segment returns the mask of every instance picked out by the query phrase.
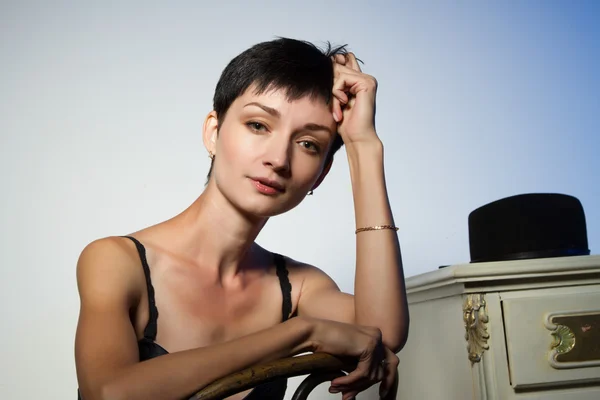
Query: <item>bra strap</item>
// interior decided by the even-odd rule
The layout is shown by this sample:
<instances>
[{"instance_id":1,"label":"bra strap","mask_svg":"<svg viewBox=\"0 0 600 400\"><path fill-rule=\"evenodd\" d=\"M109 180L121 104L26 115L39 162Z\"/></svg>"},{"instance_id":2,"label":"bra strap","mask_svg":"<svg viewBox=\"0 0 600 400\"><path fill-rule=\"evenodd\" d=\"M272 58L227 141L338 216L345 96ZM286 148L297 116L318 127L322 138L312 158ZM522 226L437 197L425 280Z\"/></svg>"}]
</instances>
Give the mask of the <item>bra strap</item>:
<instances>
[{"instance_id":1,"label":"bra strap","mask_svg":"<svg viewBox=\"0 0 600 400\"><path fill-rule=\"evenodd\" d=\"M279 254L273 254L277 275L279 279L280 284L283 298L282 307L282 322L287 320L291 317L292 307L291 292L292 288L291 284L289 280L288 271L286 267L285 259Z\"/></svg>"},{"instance_id":2,"label":"bra strap","mask_svg":"<svg viewBox=\"0 0 600 400\"><path fill-rule=\"evenodd\" d=\"M157 332L157 327L158 311L156 306L154 289L151 281L150 270L147 260L145 247L135 238L131 236L123 236L133 241L139 254L145 277L148 297L149 309L149 317L148 322L144 330L144 338L148 339L152 341L156 340Z\"/></svg>"}]
</instances>

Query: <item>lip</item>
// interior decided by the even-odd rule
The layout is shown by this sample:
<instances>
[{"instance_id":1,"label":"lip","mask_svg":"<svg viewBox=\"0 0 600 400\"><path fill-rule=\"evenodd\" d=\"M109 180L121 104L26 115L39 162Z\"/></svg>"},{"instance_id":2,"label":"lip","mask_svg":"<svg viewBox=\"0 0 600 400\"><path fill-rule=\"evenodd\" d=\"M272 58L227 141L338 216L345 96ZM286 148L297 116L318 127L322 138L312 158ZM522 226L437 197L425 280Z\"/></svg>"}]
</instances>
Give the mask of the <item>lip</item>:
<instances>
[{"instance_id":1,"label":"lip","mask_svg":"<svg viewBox=\"0 0 600 400\"><path fill-rule=\"evenodd\" d=\"M250 177L251 180L261 185L274 189L278 192L283 193L285 192L285 187L280 183L276 181L265 178L259 177Z\"/></svg>"}]
</instances>

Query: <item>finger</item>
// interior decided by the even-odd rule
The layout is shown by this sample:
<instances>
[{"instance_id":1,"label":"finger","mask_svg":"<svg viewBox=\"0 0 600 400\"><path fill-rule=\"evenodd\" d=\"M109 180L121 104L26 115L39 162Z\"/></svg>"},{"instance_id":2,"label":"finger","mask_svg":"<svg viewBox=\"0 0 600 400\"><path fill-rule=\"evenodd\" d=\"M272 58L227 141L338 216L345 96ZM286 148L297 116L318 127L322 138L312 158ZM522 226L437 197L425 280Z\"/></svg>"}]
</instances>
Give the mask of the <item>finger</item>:
<instances>
[{"instance_id":1,"label":"finger","mask_svg":"<svg viewBox=\"0 0 600 400\"><path fill-rule=\"evenodd\" d=\"M383 365L379 367L378 367L376 371L375 382L380 382L384 379L385 375L385 369Z\"/></svg>"},{"instance_id":2,"label":"finger","mask_svg":"<svg viewBox=\"0 0 600 400\"><path fill-rule=\"evenodd\" d=\"M339 389L343 389L345 387L349 387L355 385L368 376L369 368L369 364L370 364L368 360L364 360L359 362L356 368L347 375L336 378L331 381L331 385Z\"/></svg>"},{"instance_id":3,"label":"finger","mask_svg":"<svg viewBox=\"0 0 600 400\"><path fill-rule=\"evenodd\" d=\"M345 54L336 54L332 57L334 62L341 65L346 65L347 61L345 56L343 55Z\"/></svg>"},{"instance_id":4,"label":"finger","mask_svg":"<svg viewBox=\"0 0 600 400\"><path fill-rule=\"evenodd\" d=\"M353 390L362 391L381 381L385 377L384 364L375 360L381 360L381 355L375 359L369 357L369 359L364 361L368 366L368 370L359 372L355 370L353 373L356 373L356 379L351 380L350 382L342 377L334 379L331 383L330 391L333 393L345 392Z\"/></svg>"},{"instance_id":5,"label":"finger","mask_svg":"<svg viewBox=\"0 0 600 400\"><path fill-rule=\"evenodd\" d=\"M364 378L364 374L359 372L355 370L349 374L342 377L337 378L331 381L332 388L337 389L341 391L356 384L360 379Z\"/></svg>"},{"instance_id":6,"label":"finger","mask_svg":"<svg viewBox=\"0 0 600 400\"><path fill-rule=\"evenodd\" d=\"M350 67L349 64L344 65L340 64L336 64L334 68L334 76L336 77L344 73L356 76L361 76L362 72Z\"/></svg>"},{"instance_id":7,"label":"finger","mask_svg":"<svg viewBox=\"0 0 600 400\"><path fill-rule=\"evenodd\" d=\"M355 94L362 88L370 90L377 90L377 81L370 75L364 74L343 65L338 65L335 69L335 75L333 83L333 87L352 94Z\"/></svg>"},{"instance_id":8,"label":"finger","mask_svg":"<svg viewBox=\"0 0 600 400\"><path fill-rule=\"evenodd\" d=\"M390 382L391 382L390 386L386 388L385 392L382 393L380 387L380 399L383 400L395 400L397 396L398 386L399 382L398 381L398 372L394 370L392 377L390 378Z\"/></svg>"},{"instance_id":9,"label":"finger","mask_svg":"<svg viewBox=\"0 0 600 400\"><path fill-rule=\"evenodd\" d=\"M344 400L348 400L355 399L356 395L360 392L352 390L354 391L351 391L343 393L343 395L342 399Z\"/></svg>"},{"instance_id":10,"label":"finger","mask_svg":"<svg viewBox=\"0 0 600 400\"><path fill-rule=\"evenodd\" d=\"M333 98L332 99L332 114L335 121L339 123L342 119L343 118L343 114L341 104L339 98L334 94Z\"/></svg>"},{"instance_id":11,"label":"finger","mask_svg":"<svg viewBox=\"0 0 600 400\"><path fill-rule=\"evenodd\" d=\"M350 92L353 84L355 80L350 76L346 74L342 74L336 78L334 82L332 90L335 97L339 98L341 100L345 103L347 103L349 99L347 92Z\"/></svg>"},{"instance_id":12,"label":"finger","mask_svg":"<svg viewBox=\"0 0 600 400\"><path fill-rule=\"evenodd\" d=\"M345 394L350 395L356 396L357 394L366 391L376 383L364 378L362 378L355 383L350 386L335 387L334 390L330 390L331 393L342 393L343 398Z\"/></svg>"},{"instance_id":13,"label":"finger","mask_svg":"<svg viewBox=\"0 0 600 400\"><path fill-rule=\"evenodd\" d=\"M340 388L336 390L330 390L331 395L332 394L338 394L338 393L342 394L342 399L346 396L353 396L368 389L369 385L361 385L360 387L356 386L355 386Z\"/></svg>"},{"instance_id":14,"label":"finger","mask_svg":"<svg viewBox=\"0 0 600 400\"><path fill-rule=\"evenodd\" d=\"M386 348L386 362L384 365L384 377L381 382L379 390L380 398L384 399L392 392L396 390L397 384L398 373L397 369L399 361L397 356L393 352Z\"/></svg>"},{"instance_id":15,"label":"finger","mask_svg":"<svg viewBox=\"0 0 600 400\"><path fill-rule=\"evenodd\" d=\"M386 368L387 364L387 359L385 359L380 363L378 364L373 377L373 383L377 383L380 382L385 379L387 372Z\"/></svg>"},{"instance_id":16,"label":"finger","mask_svg":"<svg viewBox=\"0 0 600 400\"><path fill-rule=\"evenodd\" d=\"M357 60L354 54L355 53L348 53L346 57L347 61L344 65L351 68L356 71L361 72L361 69Z\"/></svg>"},{"instance_id":17,"label":"finger","mask_svg":"<svg viewBox=\"0 0 600 400\"><path fill-rule=\"evenodd\" d=\"M356 383L350 386L332 387L329 391L334 394L337 393L341 393L343 396L348 395L352 395L357 396L355 395L366 390L374 384L365 379L362 379Z\"/></svg>"},{"instance_id":18,"label":"finger","mask_svg":"<svg viewBox=\"0 0 600 400\"><path fill-rule=\"evenodd\" d=\"M383 355L381 355L382 351L381 351L377 349L374 352L372 362L370 366L368 378L371 382L372 384L377 382L379 381L377 378L379 371L383 369L382 359L385 360Z\"/></svg>"},{"instance_id":19,"label":"finger","mask_svg":"<svg viewBox=\"0 0 600 400\"><path fill-rule=\"evenodd\" d=\"M336 99L342 104L346 104L349 102L349 98L347 94L342 90L334 87L334 88L332 91L333 94Z\"/></svg>"},{"instance_id":20,"label":"finger","mask_svg":"<svg viewBox=\"0 0 600 400\"><path fill-rule=\"evenodd\" d=\"M353 391L358 392L363 391L369 388L373 383L369 384L369 381L363 379L354 384L350 385L336 386L332 386L328 389L330 393L342 393L342 394Z\"/></svg>"},{"instance_id":21,"label":"finger","mask_svg":"<svg viewBox=\"0 0 600 400\"><path fill-rule=\"evenodd\" d=\"M333 97L332 106L332 111L334 120L338 123L342 121L343 117L343 111L342 106L348 104L350 100L348 96L344 90L345 86L344 80L340 81L338 78L334 83L334 86L332 90Z\"/></svg>"}]
</instances>

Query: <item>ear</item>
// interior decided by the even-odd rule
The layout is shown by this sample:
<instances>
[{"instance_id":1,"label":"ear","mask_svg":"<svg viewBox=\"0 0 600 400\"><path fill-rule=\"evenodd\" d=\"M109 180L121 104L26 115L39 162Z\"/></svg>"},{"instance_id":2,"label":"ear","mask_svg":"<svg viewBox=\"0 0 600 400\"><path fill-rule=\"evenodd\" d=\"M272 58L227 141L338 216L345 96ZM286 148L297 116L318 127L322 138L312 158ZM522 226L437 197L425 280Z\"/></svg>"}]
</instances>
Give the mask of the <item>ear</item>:
<instances>
[{"instance_id":1,"label":"ear","mask_svg":"<svg viewBox=\"0 0 600 400\"><path fill-rule=\"evenodd\" d=\"M215 111L211 111L205 119L203 126L203 140L205 147L209 153L216 154L216 145L218 129L218 120L217 115Z\"/></svg>"},{"instance_id":2,"label":"ear","mask_svg":"<svg viewBox=\"0 0 600 400\"><path fill-rule=\"evenodd\" d=\"M332 156L323 169L322 173L321 174L314 185L313 186L312 190L314 190L318 188L329 172L331 168L333 162L333 158Z\"/></svg>"}]
</instances>

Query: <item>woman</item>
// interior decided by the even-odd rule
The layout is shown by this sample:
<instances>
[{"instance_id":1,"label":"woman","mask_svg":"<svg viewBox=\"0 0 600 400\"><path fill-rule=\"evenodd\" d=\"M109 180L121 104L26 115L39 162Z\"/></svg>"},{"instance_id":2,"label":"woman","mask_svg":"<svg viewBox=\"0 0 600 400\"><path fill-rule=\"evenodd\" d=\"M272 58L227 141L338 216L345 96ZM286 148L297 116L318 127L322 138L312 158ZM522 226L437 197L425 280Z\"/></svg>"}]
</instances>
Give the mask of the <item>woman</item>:
<instances>
[{"instance_id":1,"label":"woman","mask_svg":"<svg viewBox=\"0 0 600 400\"><path fill-rule=\"evenodd\" d=\"M399 246L386 191L383 169L383 147L374 128L376 80L361 72L355 56L341 48L322 51L308 43L289 39L280 39L255 45L231 61L223 73L216 88L213 111L206 116L202 136L212 162L206 189L188 209L171 219L124 237L108 237L90 243L81 253L77 268L81 308L75 343L77 372L81 398L88 400L182 399L221 377L262 362L310 351L358 357L358 369L332 382L331 393L342 393L345 400L381 380L380 393L384 398L393 386L398 362L396 355L407 338L408 316ZM253 242L269 218L294 208L323 181L342 142L346 146L353 185L357 230L357 258L355 296L341 293L335 283L320 269L270 252ZM287 383L281 380L232 397L236 399L282 399Z\"/></svg>"}]
</instances>

